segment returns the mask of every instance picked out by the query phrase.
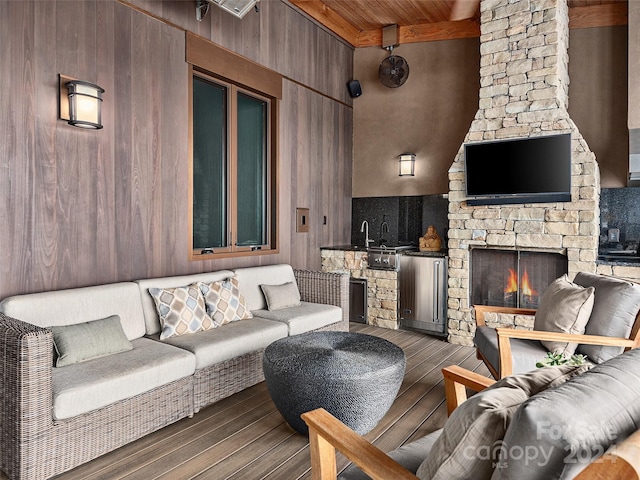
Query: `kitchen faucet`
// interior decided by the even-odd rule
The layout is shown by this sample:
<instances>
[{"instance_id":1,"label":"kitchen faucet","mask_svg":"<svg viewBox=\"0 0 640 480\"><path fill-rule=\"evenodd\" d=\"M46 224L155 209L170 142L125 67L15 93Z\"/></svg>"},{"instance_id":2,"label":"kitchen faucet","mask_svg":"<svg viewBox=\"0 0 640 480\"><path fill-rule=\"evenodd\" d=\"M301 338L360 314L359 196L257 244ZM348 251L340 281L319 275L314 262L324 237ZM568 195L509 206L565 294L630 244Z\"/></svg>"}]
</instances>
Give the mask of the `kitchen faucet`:
<instances>
[{"instance_id":1,"label":"kitchen faucet","mask_svg":"<svg viewBox=\"0 0 640 480\"><path fill-rule=\"evenodd\" d=\"M383 221L380 228L380 238L379 243L382 244L386 242L387 242L387 240L384 235L385 233L389 234L389 228L388 224L384 219Z\"/></svg>"},{"instance_id":2,"label":"kitchen faucet","mask_svg":"<svg viewBox=\"0 0 640 480\"><path fill-rule=\"evenodd\" d=\"M365 235L365 245L368 249L369 243L373 243L374 241L375 240L369 238L369 232L368 223L365 219L362 223L360 232L366 232Z\"/></svg>"}]
</instances>

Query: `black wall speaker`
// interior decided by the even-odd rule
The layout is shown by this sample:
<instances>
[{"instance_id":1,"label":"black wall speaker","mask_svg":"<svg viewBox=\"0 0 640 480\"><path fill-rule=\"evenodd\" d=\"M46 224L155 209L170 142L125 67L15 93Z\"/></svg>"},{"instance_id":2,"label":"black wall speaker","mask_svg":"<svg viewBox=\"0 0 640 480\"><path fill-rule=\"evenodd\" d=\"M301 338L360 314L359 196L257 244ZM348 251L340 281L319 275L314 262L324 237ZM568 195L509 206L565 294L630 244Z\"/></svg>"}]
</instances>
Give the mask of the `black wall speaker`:
<instances>
[{"instance_id":1,"label":"black wall speaker","mask_svg":"<svg viewBox=\"0 0 640 480\"><path fill-rule=\"evenodd\" d=\"M351 97L354 98L358 97L362 95L362 89L359 81L357 80L352 80L347 83L348 90Z\"/></svg>"}]
</instances>

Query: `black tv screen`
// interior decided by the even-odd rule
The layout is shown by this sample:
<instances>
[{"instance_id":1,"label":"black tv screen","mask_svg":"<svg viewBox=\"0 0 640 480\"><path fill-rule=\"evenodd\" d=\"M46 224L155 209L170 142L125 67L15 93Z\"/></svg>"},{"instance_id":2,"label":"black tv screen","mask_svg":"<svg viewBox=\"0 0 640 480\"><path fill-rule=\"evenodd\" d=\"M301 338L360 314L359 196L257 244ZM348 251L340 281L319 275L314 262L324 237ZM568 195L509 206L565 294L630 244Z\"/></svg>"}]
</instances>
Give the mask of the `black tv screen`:
<instances>
[{"instance_id":1,"label":"black tv screen","mask_svg":"<svg viewBox=\"0 0 640 480\"><path fill-rule=\"evenodd\" d=\"M486 205L495 204L565 202L571 200L571 134L567 134L532 137L528 138L464 144L467 204L472 205Z\"/></svg>"}]
</instances>

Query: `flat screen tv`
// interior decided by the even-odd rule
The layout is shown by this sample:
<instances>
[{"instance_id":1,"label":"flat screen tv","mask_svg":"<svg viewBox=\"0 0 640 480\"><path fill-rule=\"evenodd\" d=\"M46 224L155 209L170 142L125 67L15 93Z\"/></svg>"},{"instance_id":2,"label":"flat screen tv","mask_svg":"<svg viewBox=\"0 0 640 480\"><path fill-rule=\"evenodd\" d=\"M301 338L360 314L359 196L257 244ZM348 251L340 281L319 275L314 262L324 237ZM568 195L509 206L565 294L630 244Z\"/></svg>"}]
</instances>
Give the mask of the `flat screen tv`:
<instances>
[{"instance_id":1,"label":"flat screen tv","mask_svg":"<svg viewBox=\"0 0 640 480\"><path fill-rule=\"evenodd\" d=\"M562 202L571 201L571 134L565 134L464 144L467 205L478 205Z\"/></svg>"}]
</instances>

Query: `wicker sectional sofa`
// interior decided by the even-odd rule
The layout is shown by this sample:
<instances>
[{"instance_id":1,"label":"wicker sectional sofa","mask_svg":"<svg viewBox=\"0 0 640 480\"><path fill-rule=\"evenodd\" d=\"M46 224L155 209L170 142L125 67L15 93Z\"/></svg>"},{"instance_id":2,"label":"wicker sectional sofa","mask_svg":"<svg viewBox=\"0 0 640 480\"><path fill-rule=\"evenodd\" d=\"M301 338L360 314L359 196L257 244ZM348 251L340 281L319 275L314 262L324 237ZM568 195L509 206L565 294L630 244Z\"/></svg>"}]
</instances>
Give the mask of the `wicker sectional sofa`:
<instances>
[{"instance_id":1,"label":"wicker sectional sofa","mask_svg":"<svg viewBox=\"0 0 640 480\"><path fill-rule=\"evenodd\" d=\"M348 330L348 275L294 270L288 265L271 265L173 277L167 277L8 297L0 303L0 357L2 364L0 383L0 469L12 479L43 479L64 472L194 413L208 405L262 381L262 355L267 345L280 338L312 330ZM240 289L254 318L232 322L210 330L160 340L161 325L155 305L148 291L150 287L167 288L184 286L197 282L215 282L237 276ZM133 349L58 368L54 367L53 335L49 327L80 324L118 314L125 335ZM295 280L300 293L302 304L272 311L267 308L261 285L278 285Z\"/></svg>"}]
</instances>

